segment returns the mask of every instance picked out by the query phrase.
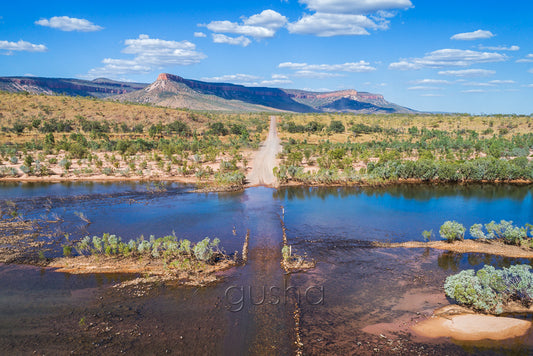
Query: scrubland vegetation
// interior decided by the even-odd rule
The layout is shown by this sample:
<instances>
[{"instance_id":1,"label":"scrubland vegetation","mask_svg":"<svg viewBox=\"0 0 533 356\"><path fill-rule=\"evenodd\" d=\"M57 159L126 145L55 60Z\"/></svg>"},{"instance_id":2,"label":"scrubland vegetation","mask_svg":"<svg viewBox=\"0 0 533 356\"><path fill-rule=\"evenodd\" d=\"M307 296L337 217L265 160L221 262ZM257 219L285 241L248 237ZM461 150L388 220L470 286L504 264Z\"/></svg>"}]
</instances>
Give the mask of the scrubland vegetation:
<instances>
[{"instance_id":1,"label":"scrubland vegetation","mask_svg":"<svg viewBox=\"0 0 533 356\"><path fill-rule=\"evenodd\" d=\"M281 182L295 182L307 184L347 184L361 182L377 183L403 180L455 182L466 181L486 181L533 180L533 118L529 116L511 116L429 115L391 115L375 116L367 115L327 114L313 115L286 115L281 126L281 137L284 141L284 150L280 156L281 163L275 174Z\"/></svg>"},{"instance_id":2,"label":"scrubland vegetation","mask_svg":"<svg viewBox=\"0 0 533 356\"><path fill-rule=\"evenodd\" d=\"M92 99L35 95L0 93L0 177L26 178L37 177L95 177L171 178L176 177L189 178L195 181L210 181L222 185L243 185L250 154L256 149L266 133L265 129L268 124L266 115L214 114L130 104L115 103Z\"/></svg>"},{"instance_id":3,"label":"scrubland vegetation","mask_svg":"<svg viewBox=\"0 0 533 356\"><path fill-rule=\"evenodd\" d=\"M476 272L470 269L448 277L445 282L444 287L446 295L461 304L483 312L488 312L498 314L502 313L507 306L511 303L516 303L527 310L533 303L533 274L529 265L515 265L500 270L486 264L482 269Z\"/></svg>"},{"instance_id":4,"label":"scrubland vegetation","mask_svg":"<svg viewBox=\"0 0 533 356\"><path fill-rule=\"evenodd\" d=\"M492 240L493 241L499 241L511 245L533 247L533 225L527 223L524 227L514 225L512 221L501 220L499 223L492 221L484 225L477 223L471 226L469 231L472 238L484 241ZM465 235L466 229L463 225L455 221L446 221L440 228L439 233L442 238L448 242L453 242L459 240L463 240ZM423 237L431 236L432 232L423 231Z\"/></svg>"},{"instance_id":5,"label":"scrubland vegetation","mask_svg":"<svg viewBox=\"0 0 533 356\"><path fill-rule=\"evenodd\" d=\"M267 134L269 114L231 114L189 111L135 104L124 104L93 99L0 93L0 177L16 179L41 177L72 178L94 177L124 179L173 179L194 182L207 182L227 186L243 186L254 152ZM274 173L281 184L333 184L382 183L398 181L434 181L451 182L474 181L533 181L533 120L531 116L497 115L491 116L408 114L370 115L340 114L282 114L279 129L284 148Z\"/></svg>"},{"instance_id":6,"label":"scrubland vegetation","mask_svg":"<svg viewBox=\"0 0 533 356\"><path fill-rule=\"evenodd\" d=\"M219 248L220 239L216 238L212 240L207 237L195 244L186 239L179 239L175 236L171 235L160 238L156 238L151 235L147 240L143 237L122 242L122 238L112 234L106 233L101 237L95 236L91 237L87 236L80 241L73 245L63 245L63 250L65 257L71 257L73 248L79 256L101 256L121 258L157 260L163 261L166 269L200 269L206 264L214 264L221 259L227 258Z\"/></svg>"}]
</instances>

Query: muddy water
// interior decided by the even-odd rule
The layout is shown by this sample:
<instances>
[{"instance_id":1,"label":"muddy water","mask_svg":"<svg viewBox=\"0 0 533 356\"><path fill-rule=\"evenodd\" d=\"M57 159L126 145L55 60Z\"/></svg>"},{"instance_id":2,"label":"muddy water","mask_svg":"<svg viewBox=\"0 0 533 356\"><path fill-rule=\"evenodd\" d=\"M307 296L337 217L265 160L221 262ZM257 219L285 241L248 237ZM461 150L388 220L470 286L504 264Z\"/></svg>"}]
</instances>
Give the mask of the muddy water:
<instances>
[{"instance_id":1,"label":"muddy water","mask_svg":"<svg viewBox=\"0 0 533 356\"><path fill-rule=\"evenodd\" d=\"M251 188L242 193L190 194L192 187L174 184L150 185L125 183L101 184L13 184L0 186L0 206L10 199L26 217L57 216L62 219L54 226L59 241L67 231L72 239L105 232L117 233L125 238L175 233L196 242L206 236L219 237L228 252L241 250L246 230L250 230L249 263L225 273L220 283L202 289L169 285L136 286L123 289L115 288L118 282L135 278L130 275L73 276L39 268L17 265L0 265L0 349L2 354L40 353L45 354L126 353L139 354L294 354L297 350L293 316L296 309L301 313L301 336L304 354L398 354L527 353L533 350L533 335L501 342L456 343L450 340L420 340L409 332L409 325L428 316L436 308L449 302L443 296L442 285L446 276L466 268L480 268L484 264L503 266L525 261L474 254L454 254L432 250L369 249L367 240L402 241L421 238L420 230L436 230L445 219L456 219L466 225L500 219L514 220L518 225L533 221L532 187L523 186L398 186L381 189L296 188L286 189ZM316 269L285 276L279 265L282 238L280 216L284 219L292 250L317 261ZM60 255L59 249L54 247L47 251L48 256ZM89 222L78 217L82 212Z\"/></svg>"}]
</instances>

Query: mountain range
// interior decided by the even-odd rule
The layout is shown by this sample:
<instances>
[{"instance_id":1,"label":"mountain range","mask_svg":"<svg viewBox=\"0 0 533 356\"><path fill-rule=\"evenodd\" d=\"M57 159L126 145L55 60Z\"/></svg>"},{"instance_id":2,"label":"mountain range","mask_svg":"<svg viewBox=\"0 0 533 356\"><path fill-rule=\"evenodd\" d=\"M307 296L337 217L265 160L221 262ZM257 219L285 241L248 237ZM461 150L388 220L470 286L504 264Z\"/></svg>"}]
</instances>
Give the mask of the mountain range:
<instances>
[{"instance_id":1,"label":"mountain range","mask_svg":"<svg viewBox=\"0 0 533 356\"><path fill-rule=\"evenodd\" d=\"M369 113L412 113L416 111L386 101L382 95L356 91L352 89L329 92L316 92L301 90L260 87L250 87L227 83L214 83L185 79L176 75L162 73L152 84L123 82L102 78L93 80L29 77L0 77L0 90L11 92L28 92L36 94L80 96L89 96L125 102L143 103L176 108L185 108L193 110L210 110L240 112L261 112L268 111L308 113L334 112Z\"/></svg>"}]
</instances>

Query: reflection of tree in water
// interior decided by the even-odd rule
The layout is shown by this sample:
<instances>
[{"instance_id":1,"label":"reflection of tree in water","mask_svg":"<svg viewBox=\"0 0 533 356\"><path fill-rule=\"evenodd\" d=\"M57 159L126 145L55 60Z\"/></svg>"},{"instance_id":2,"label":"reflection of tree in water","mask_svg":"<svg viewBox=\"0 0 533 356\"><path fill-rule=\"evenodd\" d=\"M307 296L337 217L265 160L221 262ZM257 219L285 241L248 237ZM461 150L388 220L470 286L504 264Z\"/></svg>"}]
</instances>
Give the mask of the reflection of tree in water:
<instances>
[{"instance_id":1,"label":"reflection of tree in water","mask_svg":"<svg viewBox=\"0 0 533 356\"><path fill-rule=\"evenodd\" d=\"M445 252L438 256L438 265L441 269L446 270L450 270L455 272L459 270L460 260L461 262L462 255L454 252Z\"/></svg>"},{"instance_id":2,"label":"reflection of tree in water","mask_svg":"<svg viewBox=\"0 0 533 356\"><path fill-rule=\"evenodd\" d=\"M518 264L530 264L533 268L533 260L485 254L475 253L460 253L448 251L438 255L438 266L444 270L450 270L456 272L465 269L480 269L485 265L491 265L497 268L509 267Z\"/></svg>"},{"instance_id":3,"label":"reflection of tree in water","mask_svg":"<svg viewBox=\"0 0 533 356\"><path fill-rule=\"evenodd\" d=\"M471 198L487 200L500 199L510 199L520 201L524 199L533 192L533 188L529 185L505 184L482 184L478 183L464 184L422 184L397 184L381 187L291 187L278 189L273 192L274 198L292 200L302 200L315 197L320 199L333 198L341 198L363 194L370 197L374 196L377 197L385 195L389 195L393 197L399 197L421 201L427 201L431 199L438 198L460 196L467 199Z\"/></svg>"}]
</instances>

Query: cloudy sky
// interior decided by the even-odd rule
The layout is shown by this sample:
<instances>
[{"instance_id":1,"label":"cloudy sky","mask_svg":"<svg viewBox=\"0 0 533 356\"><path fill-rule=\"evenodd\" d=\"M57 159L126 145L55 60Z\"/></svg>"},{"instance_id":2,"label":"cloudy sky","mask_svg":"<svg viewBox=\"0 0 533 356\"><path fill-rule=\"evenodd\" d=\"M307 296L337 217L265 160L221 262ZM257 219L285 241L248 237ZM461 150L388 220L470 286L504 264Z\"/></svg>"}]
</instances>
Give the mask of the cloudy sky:
<instances>
[{"instance_id":1,"label":"cloudy sky","mask_svg":"<svg viewBox=\"0 0 533 356\"><path fill-rule=\"evenodd\" d=\"M251 86L266 86L324 91L350 88L383 94L390 101L419 110L478 113L533 113L533 23L530 18L533 8L532 1L386 0L289 0L221 1L205 0L183 1L50 1L4 2L0 8L0 76L22 76L71 77L89 79L101 77L151 83L161 71L191 79L236 83Z\"/></svg>"}]
</instances>

